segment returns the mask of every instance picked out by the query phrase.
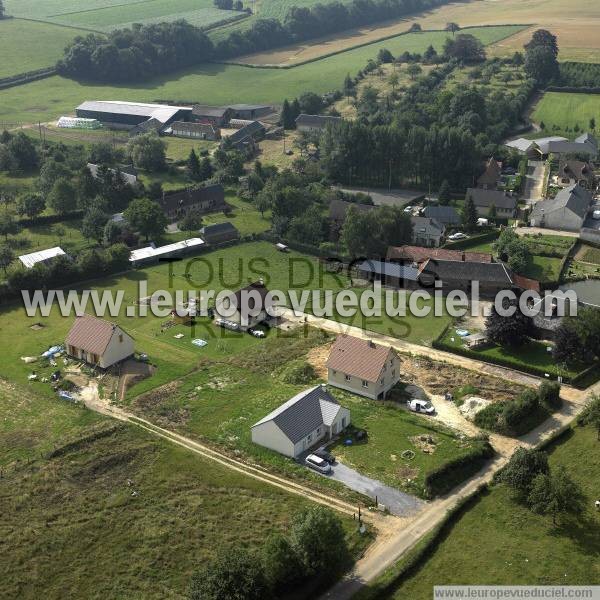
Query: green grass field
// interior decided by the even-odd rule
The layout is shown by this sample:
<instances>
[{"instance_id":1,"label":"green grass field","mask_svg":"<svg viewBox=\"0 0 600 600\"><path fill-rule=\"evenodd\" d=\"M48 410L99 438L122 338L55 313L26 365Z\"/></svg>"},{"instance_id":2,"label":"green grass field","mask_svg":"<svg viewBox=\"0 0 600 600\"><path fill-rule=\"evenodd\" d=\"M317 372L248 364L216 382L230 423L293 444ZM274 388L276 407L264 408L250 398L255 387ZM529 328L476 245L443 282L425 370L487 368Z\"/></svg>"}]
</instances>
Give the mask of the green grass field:
<instances>
[{"instance_id":1,"label":"green grass field","mask_svg":"<svg viewBox=\"0 0 600 600\"><path fill-rule=\"evenodd\" d=\"M0 465L2 469L3 494L0 500L0 527L4 543L0 545L3 597L28 600L95 597L163 599L185 597L191 574L220 548L241 544L250 551L259 550L269 532L286 531L294 514L312 504L302 498L254 480L138 430L101 417L85 409L35 395L30 389L12 386L0 381ZM371 537L358 537L352 518L341 517L352 549L356 555ZM105 435L94 440L83 440L102 431Z\"/></svg>"},{"instance_id":2,"label":"green grass field","mask_svg":"<svg viewBox=\"0 0 600 600\"><path fill-rule=\"evenodd\" d=\"M109 31L113 29L127 27L134 23L146 24L184 19L194 25L205 28L239 18L244 13L217 9L211 0L110 0L104 3L97 0L68 0L64 3L53 0L26 0L22 1L7 0L5 4L7 13L13 16L39 20L66 26L98 31Z\"/></svg>"},{"instance_id":3,"label":"green grass field","mask_svg":"<svg viewBox=\"0 0 600 600\"><path fill-rule=\"evenodd\" d=\"M548 350L549 344L534 340L529 341L521 347L513 349L505 348L495 345L472 351L481 361L495 358L510 362L515 369L528 368L526 367L538 369L540 377L547 373L554 376L563 375L574 376L585 369L586 365L568 365L566 369L561 365L556 364ZM446 345L456 348L464 348L461 338L456 335L454 328L450 328L442 340Z\"/></svg>"},{"instance_id":4,"label":"green grass field","mask_svg":"<svg viewBox=\"0 0 600 600\"><path fill-rule=\"evenodd\" d=\"M126 99L130 101L151 101L162 98L193 100L208 104L222 104L240 102L266 102L281 103L284 98L297 96L306 91L321 93L340 88L347 73L355 73L364 66L369 58L375 58L379 49L387 48L395 54L408 50L423 52L430 43L440 49L448 35L443 32L404 35L382 42L375 43L291 69L260 69L232 65L208 64L133 86L113 86L91 85L55 77L0 92L0 121L23 122L51 121L63 114L73 114L74 108L84 100L93 99ZM476 28L469 30L487 45L521 29L516 26Z\"/></svg>"},{"instance_id":5,"label":"green grass field","mask_svg":"<svg viewBox=\"0 0 600 600\"><path fill-rule=\"evenodd\" d=\"M577 137L580 133L588 130L590 118L595 118L596 122L600 122L600 95L556 92L546 92L536 107L532 119L537 123L545 123L545 135L563 135L570 138ZM580 132L574 131L577 125Z\"/></svg>"},{"instance_id":6,"label":"green grass field","mask_svg":"<svg viewBox=\"0 0 600 600\"><path fill-rule=\"evenodd\" d=\"M85 32L50 24L17 19L0 20L0 66L0 78L6 77L47 67L52 67L58 59L62 57L64 48L79 34L85 34Z\"/></svg>"},{"instance_id":7,"label":"green grass field","mask_svg":"<svg viewBox=\"0 0 600 600\"><path fill-rule=\"evenodd\" d=\"M425 417L409 412L404 405L394 402L373 401L331 387L333 393L343 406L347 407L351 412L353 425L368 432L368 440L364 443L355 443L347 447L342 437L331 449L332 453L340 458L343 463L365 474L404 491L421 497L425 496L424 479L427 474L452 459L469 454L476 442L467 439ZM414 438L422 435L431 436L435 442L434 451L426 454ZM414 459L404 459L401 454L406 450L412 450L415 454Z\"/></svg>"},{"instance_id":8,"label":"green grass field","mask_svg":"<svg viewBox=\"0 0 600 600\"><path fill-rule=\"evenodd\" d=\"M562 465L581 486L585 496L585 513L579 517L565 520L554 528L550 518L537 515L515 501L507 487L496 485L465 513L429 559L423 561L419 569L404 582L380 596L392 600L431 600L434 585L584 585L597 584L600 579L600 516L592 504L597 498L597 482L600 475L600 455L595 431L590 428L578 428L559 443L550 456L551 467ZM360 598L373 598L369 594Z\"/></svg>"}]
</instances>

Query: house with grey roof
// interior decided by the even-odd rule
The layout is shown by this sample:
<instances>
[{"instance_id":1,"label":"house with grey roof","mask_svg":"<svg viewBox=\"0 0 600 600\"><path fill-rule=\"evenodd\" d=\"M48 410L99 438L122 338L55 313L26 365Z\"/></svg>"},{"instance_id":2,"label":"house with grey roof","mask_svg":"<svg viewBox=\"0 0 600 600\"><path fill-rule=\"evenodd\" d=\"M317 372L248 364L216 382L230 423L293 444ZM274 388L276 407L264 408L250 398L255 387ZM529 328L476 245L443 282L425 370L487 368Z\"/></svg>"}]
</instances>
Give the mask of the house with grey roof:
<instances>
[{"instance_id":1,"label":"house with grey roof","mask_svg":"<svg viewBox=\"0 0 600 600\"><path fill-rule=\"evenodd\" d=\"M166 132L176 137L199 139L214 141L220 139L221 135L219 127L211 123L189 122L175 121Z\"/></svg>"},{"instance_id":2,"label":"house with grey roof","mask_svg":"<svg viewBox=\"0 0 600 600\"><path fill-rule=\"evenodd\" d=\"M410 217L413 228L412 239L412 243L419 246L434 247L438 247L441 245L445 232L445 226L435 219L431 218L416 216Z\"/></svg>"},{"instance_id":3,"label":"house with grey roof","mask_svg":"<svg viewBox=\"0 0 600 600\"><path fill-rule=\"evenodd\" d=\"M461 225L462 221L461 217L455 208L451 206L433 205L427 205L422 211L422 216L435 220L443 225L452 227Z\"/></svg>"},{"instance_id":4,"label":"house with grey roof","mask_svg":"<svg viewBox=\"0 0 600 600\"><path fill-rule=\"evenodd\" d=\"M349 410L341 406L335 398L324 385L318 385L299 393L260 420L251 427L252 442L292 458L296 458L314 446L327 441L344 430L351 423Z\"/></svg>"},{"instance_id":5,"label":"house with grey roof","mask_svg":"<svg viewBox=\"0 0 600 600\"><path fill-rule=\"evenodd\" d=\"M216 106L194 105L192 109L191 118L192 121L200 123L211 124L216 127L222 127L227 124L234 114L232 109L228 107Z\"/></svg>"},{"instance_id":6,"label":"house with grey roof","mask_svg":"<svg viewBox=\"0 0 600 600\"><path fill-rule=\"evenodd\" d=\"M266 131L265 125L257 121L252 121L248 122L243 122L243 125L225 139L237 149L241 150L247 146L253 146L256 141L263 139Z\"/></svg>"},{"instance_id":7,"label":"house with grey roof","mask_svg":"<svg viewBox=\"0 0 600 600\"><path fill-rule=\"evenodd\" d=\"M239 239L240 234L236 227L230 222L223 222L204 226L200 231L202 238L207 244L216 245Z\"/></svg>"},{"instance_id":8,"label":"house with grey roof","mask_svg":"<svg viewBox=\"0 0 600 600\"><path fill-rule=\"evenodd\" d=\"M329 125L336 125L342 122L342 118L340 117L323 115L318 115L300 114L295 121L297 130L303 132L319 132L325 129Z\"/></svg>"},{"instance_id":9,"label":"house with grey roof","mask_svg":"<svg viewBox=\"0 0 600 600\"><path fill-rule=\"evenodd\" d=\"M593 200L592 194L577 183L559 191L554 199L550 199L537 202L533 207L530 217L530 223L531 227L537 227L577 232L582 228Z\"/></svg>"},{"instance_id":10,"label":"house with grey roof","mask_svg":"<svg viewBox=\"0 0 600 600\"><path fill-rule=\"evenodd\" d=\"M535 140L535 144L533 148L538 154L540 158L547 158L550 154L559 155L574 154L587 155L591 158L595 158L598 154L598 143L595 137L589 133L585 133L577 137L573 142L566 140L560 140L549 138L541 140Z\"/></svg>"},{"instance_id":11,"label":"house with grey roof","mask_svg":"<svg viewBox=\"0 0 600 600\"><path fill-rule=\"evenodd\" d=\"M502 263L492 263L464 262L449 260L430 259L421 265L419 281L425 287L433 287L436 280L440 282L443 291L458 290L470 292L477 281L480 294L484 296L493 296L502 290L509 290L515 287L512 272Z\"/></svg>"},{"instance_id":12,"label":"house with grey roof","mask_svg":"<svg viewBox=\"0 0 600 600\"><path fill-rule=\"evenodd\" d=\"M490 208L495 207L497 218L508 219L515 218L517 214L517 199L503 191L486 189L472 188L468 188L466 196L467 200L471 197L477 211L478 216L482 218L488 218L490 214Z\"/></svg>"},{"instance_id":13,"label":"house with grey roof","mask_svg":"<svg viewBox=\"0 0 600 600\"><path fill-rule=\"evenodd\" d=\"M380 281L383 286L387 286L395 288L410 289L418 287L419 271L417 267L410 265L403 265L392 262L370 259L361 262L355 266L355 271L358 278L367 281Z\"/></svg>"}]
</instances>

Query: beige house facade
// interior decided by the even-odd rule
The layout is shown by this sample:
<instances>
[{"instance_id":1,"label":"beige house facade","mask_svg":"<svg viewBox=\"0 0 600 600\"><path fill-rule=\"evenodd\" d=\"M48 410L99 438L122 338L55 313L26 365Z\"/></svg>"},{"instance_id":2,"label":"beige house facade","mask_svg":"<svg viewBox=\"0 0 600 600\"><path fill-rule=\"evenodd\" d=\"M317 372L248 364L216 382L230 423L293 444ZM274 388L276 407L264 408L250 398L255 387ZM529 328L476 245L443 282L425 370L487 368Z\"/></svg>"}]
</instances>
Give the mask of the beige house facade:
<instances>
[{"instance_id":1,"label":"beige house facade","mask_svg":"<svg viewBox=\"0 0 600 600\"><path fill-rule=\"evenodd\" d=\"M392 348L376 344L371 341L341 334L336 340L331 350L327 364L329 385L343 389L374 400L383 400L400 379L400 360L396 352Z\"/></svg>"}]
</instances>

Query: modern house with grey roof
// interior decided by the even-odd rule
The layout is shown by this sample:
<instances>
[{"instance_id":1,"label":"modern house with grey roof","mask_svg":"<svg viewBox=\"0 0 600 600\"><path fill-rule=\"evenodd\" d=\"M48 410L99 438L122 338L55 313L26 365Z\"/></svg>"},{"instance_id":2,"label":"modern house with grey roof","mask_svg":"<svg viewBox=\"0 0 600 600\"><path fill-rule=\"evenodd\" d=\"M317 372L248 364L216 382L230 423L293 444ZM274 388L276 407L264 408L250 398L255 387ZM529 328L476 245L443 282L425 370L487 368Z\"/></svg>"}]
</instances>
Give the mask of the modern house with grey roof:
<instances>
[{"instance_id":1,"label":"modern house with grey roof","mask_svg":"<svg viewBox=\"0 0 600 600\"><path fill-rule=\"evenodd\" d=\"M576 232L580 231L585 221L593 200L591 193L577 183L559 191L554 199L550 199L537 202L533 207L530 217L530 223L531 227L537 227Z\"/></svg>"},{"instance_id":2,"label":"modern house with grey roof","mask_svg":"<svg viewBox=\"0 0 600 600\"><path fill-rule=\"evenodd\" d=\"M452 227L461 225L462 221L461 217L455 208L451 206L433 205L428 205L423 210L421 215L427 218L433 219L443 225Z\"/></svg>"},{"instance_id":3,"label":"modern house with grey roof","mask_svg":"<svg viewBox=\"0 0 600 600\"><path fill-rule=\"evenodd\" d=\"M292 458L296 458L317 444L327 441L344 430L350 423L350 414L349 410L341 406L324 385L318 385L301 392L286 402L252 426L251 431L252 442Z\"/></svg>"},{"instance_id":4,"label":"modern house with grey roof","mask_svg":"<svg viewBox=\"0 0 600 600\"><path fill-rule=\"evenodd\" d=\"M342 122L342 118L334 116L318 115L300 114L296 119L296 127L298 131L305 132L319 132L325 129L329 125L335 125Z\"/></svg>"},{"instance_id":5,"label":"modern house with grey roof","mask_svg":"<svg viewBox=\"0 0 600 600\"><path fill-rule=\"evenodd\" d=\"M434 247L438 247L441 245L445 232L445 226L435 219L431 218L416 216L411 217L411 221L413 228L412 239L412 243L419 246Z\"/></svg>"},{"instance_id":6,"label":"modern house with grey roof","mask_svg":"<svg viewBox=\"0 0 600 600\"><path fill-rule=\"evenodd\" d=\"M486 218L490 216L490 210L494 205L497 218L508 219L515 218L517 213L517 201L516 197L511 196L503 191L486 189L472 188L468 188L466 196L467 199L472 198L479 217Z\"/></svg>"}]
</instances>

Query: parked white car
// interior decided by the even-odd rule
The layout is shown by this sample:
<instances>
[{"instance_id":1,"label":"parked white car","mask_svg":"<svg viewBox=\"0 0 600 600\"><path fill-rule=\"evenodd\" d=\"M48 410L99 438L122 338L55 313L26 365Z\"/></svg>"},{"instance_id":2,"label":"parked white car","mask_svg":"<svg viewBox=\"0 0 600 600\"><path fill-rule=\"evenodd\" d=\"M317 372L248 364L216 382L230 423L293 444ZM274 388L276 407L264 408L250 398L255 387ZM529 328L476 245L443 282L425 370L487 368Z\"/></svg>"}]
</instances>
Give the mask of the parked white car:
<instances>
[{"instance_id":1,"label":"parked white car","mask_svg":"<svg viewBox=\"0 0 600 600\"><path fill-rule=\"evenodd\" d=\"M468 239L467 235L461 232L458 232L448 236L448 239L452 241Z\"/></svg>"},{"instance_id":2,"label":"parked white car","mask_svg":"<svg viewBox=\"0 0 600 600\"><path fill-rule=\"evenodd\" d=\"M433 405L428 400L416 399L411 399L407 404L409 409L414 412L423 414L432 415L435 413L435 409Z\"/></svg>"},{"instance_id":3,"label":"parked white car","mask_svg":"<svg viewBox=\"0 0 600 600\"><path fill-rule=\"evenodd\" d=\"M325 460L313 454L309 454L305 460L305 464L310 468L322 474L327 474L331 472L331 465Z\"/></svg>"}]
</instances>

